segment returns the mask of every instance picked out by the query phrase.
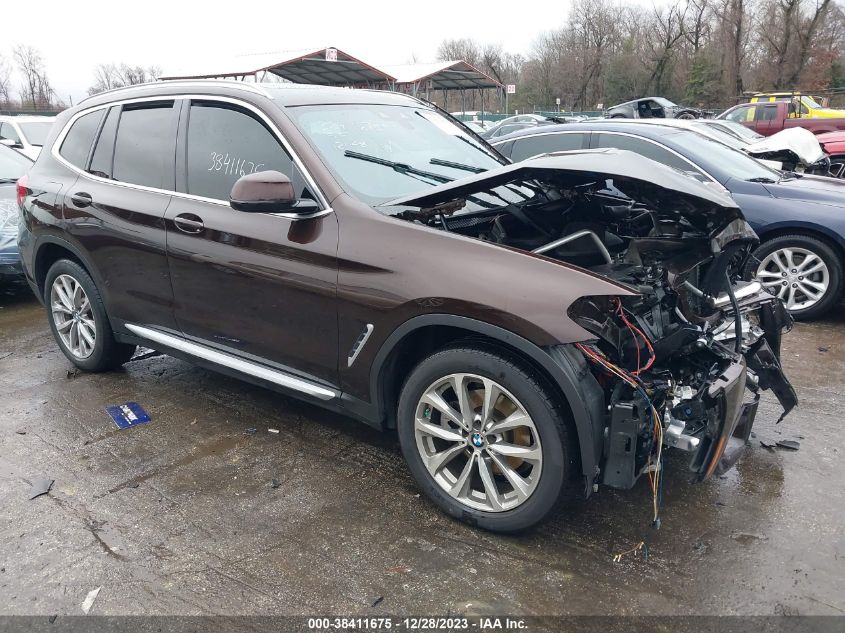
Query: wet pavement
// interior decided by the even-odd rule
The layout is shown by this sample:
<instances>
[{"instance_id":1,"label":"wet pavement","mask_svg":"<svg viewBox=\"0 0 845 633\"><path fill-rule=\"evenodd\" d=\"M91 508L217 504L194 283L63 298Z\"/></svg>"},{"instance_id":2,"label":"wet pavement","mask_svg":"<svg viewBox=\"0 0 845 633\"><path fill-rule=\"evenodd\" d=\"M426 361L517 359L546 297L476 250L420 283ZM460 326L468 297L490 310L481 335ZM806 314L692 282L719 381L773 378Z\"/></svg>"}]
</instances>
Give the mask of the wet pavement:
<instances>
[{"instance_id":1,"label":"wet pavement","mask_svg":"<svg viewBox=\"0 0 845 633\"><path fill-rule=\"evenodd\" d=\"M87 592L101 586L92 614L337 614L346 615L491 613L528 615L585 614L797 614L840 615L845 613L845 442L841 431L845 398L845 307L830 321L798 325L784 342L784 365L801 398L801 407L776 427L779 407L768 394L760 404L752 447L731 473L696 486L687 483L683 455L668 456L661 530L650 530L650 493L644 480L627 493L603 489L589 501L562 510L543 526L524 535L503 537L475 530L444 517L417 490L404 465L395 438L272 392L163 356L140 357L112 374L77 374L52 341L43 310L27 290L4 287L0 297L0 614L79 614ZM106 414L105 406L136 400L152 415L152 423L120 431ZM649 559L631 553L615 564L612 557L645 539L649 542ZM49 493L29 501L31 483L42 478L56 480ZM798 452L760 446L783 439L799 440Z\"/></svg>"}]
</instances>

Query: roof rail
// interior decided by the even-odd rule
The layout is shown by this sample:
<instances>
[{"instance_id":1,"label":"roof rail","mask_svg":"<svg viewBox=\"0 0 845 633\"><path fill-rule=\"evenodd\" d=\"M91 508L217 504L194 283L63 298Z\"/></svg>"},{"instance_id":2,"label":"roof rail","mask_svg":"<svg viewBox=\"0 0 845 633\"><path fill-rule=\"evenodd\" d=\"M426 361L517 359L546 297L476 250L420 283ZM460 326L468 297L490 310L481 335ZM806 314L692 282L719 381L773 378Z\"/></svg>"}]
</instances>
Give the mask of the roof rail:
<instances>
[{"instance_id":1,"label":"roof rail","mask_svg":"<svg viewBox=\"0 0 845 633\"><path fill-rule=\"evenodd\" d=\"M264 96L271 99L273 98L269 92L257 84L234 80L213 80L170 80L149 82L110 89L87 97L79 102L79 105L91 99L105 95L121 92L131 92L155 86L170 85L187 88L196 87L206 87L224 85L235 87Z\"/></svg>"}]
</instances>

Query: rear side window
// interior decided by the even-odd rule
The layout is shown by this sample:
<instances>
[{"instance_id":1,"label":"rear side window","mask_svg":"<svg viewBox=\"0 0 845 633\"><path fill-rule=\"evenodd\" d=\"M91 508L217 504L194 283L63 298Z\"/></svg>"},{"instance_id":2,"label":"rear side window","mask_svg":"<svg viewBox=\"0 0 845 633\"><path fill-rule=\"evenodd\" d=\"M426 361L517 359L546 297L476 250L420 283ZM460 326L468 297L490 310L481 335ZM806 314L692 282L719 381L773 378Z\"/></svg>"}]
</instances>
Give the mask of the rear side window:
<instances>
[{"instance_id":1,"label":"rear side window","mask_svg":"<svg viewBox=\"0 0 845 633\"><path fill-rule=\"evenodd\" d=\"M103 115L104 110L98 110L81 116L73 123L63 141L59 153L67 161L78 168L84 169L101 119Z\"/></svg>"},{"instance_id":2,"label":"rear side window","mask_svg":"<svg viewBox=\"0 0 845 633\"><path fill-rule=\"evenodd\" d=\"M762 121L771 121L776 120L777 116L777 105L767 106L769 105L758 108L757 116L757 120Z\"/></svg>"},{"instance_id":3,"label":"rear side window","mask_svg":"<svg viewBox=\"0 0 845 633\"><path fill-rule=\"evenodd\" d=\"M291 178L299 197L302 193L302 181L294 172L291 158L267 127L251 114L239 108L216 102L193 102L190 109L187 137L187 193L213 199L228 200L232 186L241 176L261 171L276 170Z\"/></svg>"},{"instance_id":4,"label":"rear side window","mask_svg":"<svg viewBox=\"0 0 845 633\"><path fill-rule=\"evenodd\" d=\"M124 106L120 115L114 149L112 177L118 181L150 187L168 189L172 187L172 170L175 147L175 137L173 127L173 102Z\"/></svg>"},{"instance_id":5,"label":"rear side window","mask_svg":"<svg viewBox=\"0 0 845 633\"><path fill-rule=\"evenodd\" d=\"M600 133L596 144L596 148L614 148L631 151L668 166L687 172L691 172L703 180L707 180L705 176L688 162L667 149L647 140L611 133Z\"/></svg>"},{"instance_id":6,"label":"rear side window","mask_svg":"<svg viewBox=\"0 0 845 633\"><path fill-rule=\"evenodd\" d=\"M120 107L117 106L110 109L104 124L99 135L88 171L94 175L105 178L111 178L112 170L112 162L115 139L115 135L120 114Z\"/></svg>"},{"instance_id":7,"label":"rear side window","mask_svg":"<svg viewBox=\"0 0 845 633\"><path fill-rule=\"evenodd\" d=\"M547 134L515 140L510 156L515 163L540 154L562 151L582 149L586 134L578 133L565 133L563 134Z\"/></svg>"},{"instance_id":8,"label":"rear side window","mask_svg":"<svg viewBox=\"0 0 845 633\"><path fill-rule=\"evenodd\" d=\"M20 143L20 138L17 132L13 126L9 123L3 122L5 123L0 123L0 139L6 139L14 141L16 143Z\"/></svg>"}]
</instances>

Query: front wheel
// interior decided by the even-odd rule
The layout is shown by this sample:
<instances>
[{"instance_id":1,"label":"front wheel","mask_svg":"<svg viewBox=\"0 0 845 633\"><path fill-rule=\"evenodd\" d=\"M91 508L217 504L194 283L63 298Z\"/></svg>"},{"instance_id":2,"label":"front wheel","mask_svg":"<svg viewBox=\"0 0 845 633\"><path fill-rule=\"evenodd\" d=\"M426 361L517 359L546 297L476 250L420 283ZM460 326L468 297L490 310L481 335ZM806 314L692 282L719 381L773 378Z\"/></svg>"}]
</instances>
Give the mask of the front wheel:
<instances>
[{"instance_id":1,"label":"front wheel","mask_svg":"<svg viewBox=\"0 0 845 633\"><path fill-rule=\"evenodd\" d=\"M118 343L115 339L99 292L93 280L84 268L74 261L63 259L54 263L47 273L44 289L44 297L50 326L56 340L65 356L76 366L87 371L102 371L119 366L131 358L137 346Z\"/></svg>"},{"instance_id":2,"label":"front wheel","mask_svg":"<svg viewBox=\"0 0 845 633\"><path fill-rule=\"evenodd\" d=\"M563 491L571 488L577 461L566 416L557 397L534 372L513 360L484 349L467 347L442 350L422 361L410 374L401 392L398 410L398 431L403 454L415 479L425 493L449 515L491 531L512 532L529 528L544 519L556 505Z\"/></svg>"},{"instance_id":3,"label":"front wheel","mask_svg":"<svg viewBox=\"0 0 845 633\"><path fill-rule=\"evenodd\" d=\"M813 237L802 235L788 235L775 238L760 245L753 253L746 265L745 278L755 278L770 292L779 297L793 317L804 320L818 318L833 307L841 296L843 277L842 264L838 255L829 245Z\"/></svg>"}]
</instances>

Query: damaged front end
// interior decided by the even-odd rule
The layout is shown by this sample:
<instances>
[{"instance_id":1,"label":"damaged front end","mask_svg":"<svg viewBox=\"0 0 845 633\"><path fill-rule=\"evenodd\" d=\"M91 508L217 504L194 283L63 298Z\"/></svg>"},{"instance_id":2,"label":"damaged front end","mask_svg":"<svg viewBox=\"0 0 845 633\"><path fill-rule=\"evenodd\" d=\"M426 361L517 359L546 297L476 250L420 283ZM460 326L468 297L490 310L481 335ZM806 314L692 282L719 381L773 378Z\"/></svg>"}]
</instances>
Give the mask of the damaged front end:
<instances>
[{"instance_id":1,"label":"damaged front end","mask_svg":"<svg viewBox=\"0 0 845 633\"><path fill-rule=\"evenodd\" d=\"M641 475L648 475L656 494L663 448L688 451L691 474L698 481L731 468L745 448L755 417L760 390L771 389L783 407L782 419L797 403L797 395L779 367L781 335L793 322L780 301L755 282L740 281L738 272L758 239L731 198L717 184L705 185L677 171L623 150L600 150L548 155L431 188L419 195L393 201L397 217L565 262L613 281L635 293L627 296L583 296L568 307L566 315L594 337L574 344L586 360L605 397L604 443L594 483L630 489Z\"/></svg>"}]
</instances>

